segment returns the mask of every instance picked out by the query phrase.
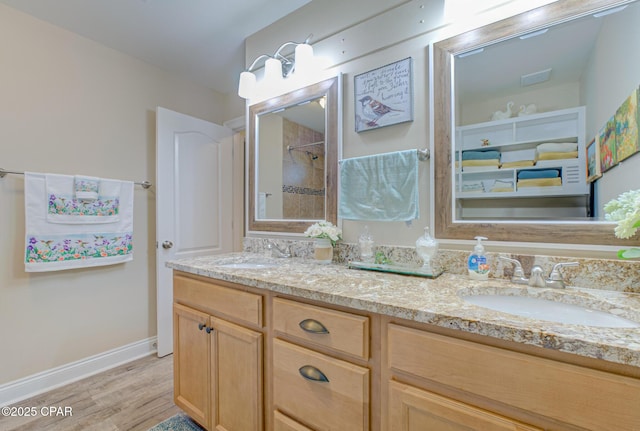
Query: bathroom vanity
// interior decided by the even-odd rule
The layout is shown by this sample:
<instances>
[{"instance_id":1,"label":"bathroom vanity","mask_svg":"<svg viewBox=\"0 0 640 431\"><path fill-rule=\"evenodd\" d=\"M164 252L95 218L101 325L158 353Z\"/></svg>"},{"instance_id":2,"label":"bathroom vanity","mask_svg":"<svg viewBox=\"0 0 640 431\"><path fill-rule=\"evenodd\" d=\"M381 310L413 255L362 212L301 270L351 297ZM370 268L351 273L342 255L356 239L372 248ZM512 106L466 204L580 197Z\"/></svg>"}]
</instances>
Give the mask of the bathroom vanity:
<instances>
[{"instance_id":1,"label":"bathroom vanity","mask_svg":"<svg viewBox=\"0 0 640 431\"><path fill-rule=\"evenodd\" d=\"M516 294L533 290L502 280L474 281L447 273L435 280L347 269L341 265L319 265L303 259L269 259L245 252L170 262L174 272L174 330L175 402L209 430L423 430L427 429L538 430L640 430L640 328L606 328L538 321L489 310L463 301L463 295L497 291ZM634 319L640 315L639 295L603 291L566 289L572 298L588 303ZM545 288L530 293L545 295Z\"/></svg>"}]
</instances>

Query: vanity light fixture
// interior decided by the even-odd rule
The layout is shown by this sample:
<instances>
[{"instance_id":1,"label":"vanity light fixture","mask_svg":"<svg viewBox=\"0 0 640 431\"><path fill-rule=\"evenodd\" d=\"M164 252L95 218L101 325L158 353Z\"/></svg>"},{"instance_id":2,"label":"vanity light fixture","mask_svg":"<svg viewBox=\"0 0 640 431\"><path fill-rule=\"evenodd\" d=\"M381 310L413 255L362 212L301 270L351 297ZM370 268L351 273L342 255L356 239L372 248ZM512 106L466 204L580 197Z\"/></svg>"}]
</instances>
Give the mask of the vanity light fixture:
<instances>
[{"instance_id":1,"label":"vanity light fixture","mask_svg":"<svg viewBox=\"0 0 640 431\"><path fill-rule=\"evenodd\" d=\"M304 42L286 42L279 47L273 55L262 54L258 56L248 68L240 74L240 78L238 91L238 95L246 100L252 97L257 85L257 79L253 71L262 59L266 59L264 62L264 80L268 82L275 83L288 77L293 74L301 75L307 73L313 69L314 60L313 49L309 42L312 36L310 34ZM291 45L295 45L294 55L288 57L282 54L282 50Z\"/></svg>"}]
</instances>

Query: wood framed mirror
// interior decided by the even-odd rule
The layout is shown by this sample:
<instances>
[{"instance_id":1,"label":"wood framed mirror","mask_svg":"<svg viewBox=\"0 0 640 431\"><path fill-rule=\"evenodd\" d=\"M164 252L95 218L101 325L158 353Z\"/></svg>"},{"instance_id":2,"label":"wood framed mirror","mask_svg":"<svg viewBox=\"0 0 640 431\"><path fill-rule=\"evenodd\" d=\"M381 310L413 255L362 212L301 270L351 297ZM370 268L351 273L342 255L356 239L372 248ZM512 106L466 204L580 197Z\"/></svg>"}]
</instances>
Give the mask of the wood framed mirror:
<instances>
[{"instance_id":1,"label":"wood framed mirror","mask_svg":"<svg viewBox=\"0 0 640 431\"><path fill-rule=\"evenodd\" d=\"M340 139L340 75L317 83L253 105L249 106L248 169L249 174L248 183L249 196L248 215L248 231L253 232L273 232L295 234L303 233L310 225L323 219L337 225L337 202L338 162Z\"/></svg>"},{"instance_id":2,"label":"wood framed mirror","mask_svg":"<svg viewBox=\"0 0 640 431\"><path fill-rule=\"evenodd\" d=\"M454 100L455 89L455 68L456 56L473 52L492 45L546 29L581 18L597 15L606 10L634 3L630 1L590 0L580 1L560 0L553 3L436 43L433 47L434 65L433 83L434 93L434 213L435 236L442 239L471 239L477 235L483 235L494 241L510 241L540 243L607 245L634 245L640 243L640 239L620 240L614 236L614 224L602 221L566 219L505 219L497 217L485 219L468 219L460 217L457 208L459 201L454 191L456 185L455 148L458 101ZM640 183L628 184L628 189L637 189Z\"/></svg>"}]
</instances>

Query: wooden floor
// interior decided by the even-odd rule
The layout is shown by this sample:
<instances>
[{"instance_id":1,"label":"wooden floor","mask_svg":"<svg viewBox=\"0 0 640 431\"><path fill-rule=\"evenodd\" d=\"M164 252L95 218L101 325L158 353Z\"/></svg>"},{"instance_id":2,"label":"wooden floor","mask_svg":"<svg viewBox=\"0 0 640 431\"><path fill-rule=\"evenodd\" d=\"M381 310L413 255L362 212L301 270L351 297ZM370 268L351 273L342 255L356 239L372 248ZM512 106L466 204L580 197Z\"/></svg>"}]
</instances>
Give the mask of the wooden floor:
<instances>
[{"instance_id":1,"label":"wooden floor","mask_svg":"<svg viewBox=\"0 0 640 431\"><path fill-rule=\"evenodd\" d=\"M153 355L123 365L96 375L23 401L16 403L13 407L35 407L36 417L8 417L0 416L0 431L28 430L39 431L118 431L123 430L144 431L181 411L173 402L173 362L172 354L161 359ZM64 416L64 407L71 407L72 416ZM50 416L48 407L62 407ZM41 415L43 406L47 415Z\"/></svg>"}]
</instances>

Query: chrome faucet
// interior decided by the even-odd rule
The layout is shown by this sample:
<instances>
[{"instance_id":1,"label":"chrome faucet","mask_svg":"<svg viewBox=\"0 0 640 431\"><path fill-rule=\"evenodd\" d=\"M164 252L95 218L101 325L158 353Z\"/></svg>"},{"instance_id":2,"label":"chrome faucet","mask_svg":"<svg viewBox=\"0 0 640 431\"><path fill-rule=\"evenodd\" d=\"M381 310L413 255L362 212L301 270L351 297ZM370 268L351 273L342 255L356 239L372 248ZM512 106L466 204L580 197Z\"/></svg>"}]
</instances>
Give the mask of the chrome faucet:
<instances>
[{"instance_id":1,"label":"chrome faucet","mask_svg":"<svg viewBox=\"0 0 640 431\"><path fill-rule=\"evenodd\" d=\"M518 260L500 256L499 259L507 261L514 265L514 273L511 279L512 283L525 284L532 287L553 288L565 288L566 286L561 273L560 272L560 268L570 266L578 266L578 262L574 262L558 263L554 265L549 277L545 279L543 276L543 271L542 267L538 265L534 265L531 270L531 276L527 279L524 275L521 263Z\"/></svg>"},{"instance_id":2,"label":"chrome faucet","mask_svg":"<svg viewBox=\"0 0 640 431\"><path fill-rule=\"evenodd\" d=\"M565 288L566 286L563 279L562 274L559 272L560 268L570 266L578 266L578 262L568 262L566 263L558 263L554 265L551 272L549 277L546 281L546 286L553 288Z\"/></svg>"},{"instance_id":3,"label":"chrome faucet","mask_svg":"<svg viewBox=\"0 0 640 431\"><path fill-rule=\"evenodd\" d=\"M290 258L292 255L291 251L290 246L288 246L284 249L280 248L276 243L269 239L267 241L267 249L271 251L271 253L272 257L281 258Z\"/></svg>"},{"instance_id":4,"label":"chrome faucet","mask_svg":"<svg viewBox=\"0 0 640 431\"><path fill-rule=\"evenodd\" d=\"M514 265L514 272L512 277L511 282L518 284L527 284L529 280L525 277L523 269L521 264L518 260L501 256L499 256L499 259L510 262Z\"/></svg>"}]
</instances>

